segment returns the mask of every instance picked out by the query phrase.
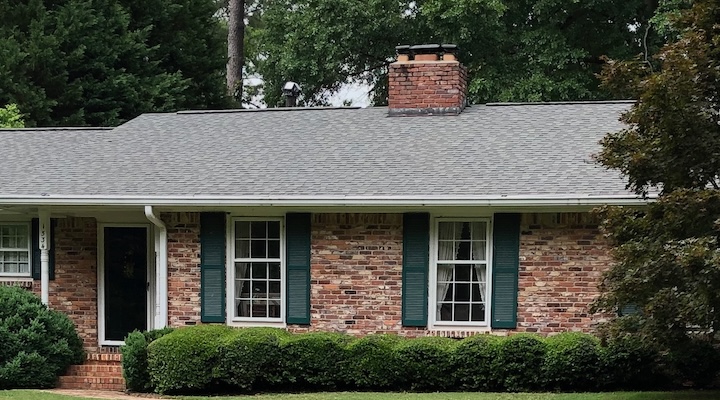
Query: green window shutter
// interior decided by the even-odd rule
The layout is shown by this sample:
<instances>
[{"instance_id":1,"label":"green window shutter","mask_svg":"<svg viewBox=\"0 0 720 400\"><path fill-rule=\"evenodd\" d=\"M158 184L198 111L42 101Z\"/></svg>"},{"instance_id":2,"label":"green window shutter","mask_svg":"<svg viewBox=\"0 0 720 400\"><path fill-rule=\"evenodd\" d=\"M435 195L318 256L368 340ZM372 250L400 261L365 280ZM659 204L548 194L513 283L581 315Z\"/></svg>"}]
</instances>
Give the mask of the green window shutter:
<instances>
[{"instance_id":1,"label":"green window shutter","mask_svg":"<svg viewBox=\"0 0 720 400\"><path fill-rule=\"evenodd\" d=\"M201 213L200 225L201 281L201 322L225 322L225 276L226 238L225 213Z\"/></svg>"},{"instance_id":2,"label":"green window shutter","mask_svg":"<svg viewBox=\"0 0 720 400\"><path fill-rule=\"evenodd\" d=\"M491 323L491 328L516 328L517 322L517 304L519 269L520 223L521 214L499 213L494 215L493 238L492 302Z\"/></svg>"},{"instance_id":3,"label":"green window shutter","mask_svg":"<svg viewBox=\"0 0 720 400\"><path fill-rule=\"evenodd\" d=\"M427 325L428 303L429 236L429 213L406 213L403 217L403 257L402 280L402 326L412 326L423 327Z\"/></svg>"},{"instance_id":4,"label":"green window shutter","mask_svg":"<svg viewBox=\"0 0 720 400\"><path fill-rule=\"evenodd\" d=\"M32 252L31 256L32 260L31 271L33 280L41 280L41 253L39 247L39 219L35 218L31 221L31 236ZM51 229L49 255L49 279L54 281L55 277L55 234L56 220L51 218Z\"/></svg>"},{"instance_id":5,"label":"green window shutter","mask_svg":"<svg viewBox=\"0 0 720 400\"><path fill-rule=\"evenodd\" d=\"M286 322L290 324L300 324L309 325L311 320L310 311L310 299L311 251L311 213L287 213L286 218L286 252L287 274L287 309Z\"/></svg>"}]
</instances>

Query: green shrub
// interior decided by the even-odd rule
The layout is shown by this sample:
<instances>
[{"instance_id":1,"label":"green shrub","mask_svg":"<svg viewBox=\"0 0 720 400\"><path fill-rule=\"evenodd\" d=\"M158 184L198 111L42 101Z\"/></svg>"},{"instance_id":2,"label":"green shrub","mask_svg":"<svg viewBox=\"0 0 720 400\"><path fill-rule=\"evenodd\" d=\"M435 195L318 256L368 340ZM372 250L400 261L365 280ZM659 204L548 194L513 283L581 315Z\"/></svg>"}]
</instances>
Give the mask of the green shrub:
<instances>
[{"instance_id":1,"label":"green shrub","mask_svg":"<svg viewBox=\"0 0 720 400\"><path fill-rule=\"evenodd\" d=\"M226 326L214 325L202 325L193 327L178 329L148 344L148 369L152 385L158 393L179 392L196 392L215 388L220 382L221 374L219 370L221 345L232 335L237 334L238 330Z\"/></svg>"},{"instance_id":2,"label":"green shrub","mask_svg":"<svg viewBox=\"0 0 720 400\"><path fill-rule=\"evenodd\" d=\"M422 337L402 341L395 348L395 356L402 374L402 383L411 390L425 391L444 390L455 387L453 368L453 354L458 342L451 339L440 337Z\"/></svg>"},{"instance_id":3,"label":"green shrub","mask_svg":"<svg viewBox=\"0 0 720 400\"><path fill-rule=\"evenodd\" d=\"M653 342L634 335L619 335L609 339L601 354L602 358L603 377L600 378L606 389L617 390L634 390L659 389L668 386L669 381L660 371L660 357L658 351Z\"/></svg>"},{"instance_id":4,"label":"green shrub","mask_svg":"<svg viewBox=\"0 0 720 400\"><path fill-rule=\"evenodd\" d=\"M281 341L290 339L290 334L283 329L269 328L246 328L239 330L236 334L226 337L221 346L219 368L222 381L231 387L243 390L250 390L280 384L282 380L283 371L279 362L281 358Z\"/></svg>"},{"instance_id":5,"label":"green shrub","mask_svg":"<svg viewBox=\"0 0 720 400\"><path fill-rule=\"evenodd\" d=\"M708 341L697 338L689 338L683 342L676 345L667 355L667 362L669 371L672 375L678 385L700 387L706 387L713 383L717 377L720 366L720 354L717 349Z\"/></svg>"},{"instance_id":6,"label":"green shrub","mask_svg":"<svg viewBox=\"0 0 720 400\"><path fill-rule=\"evenodd\" d=\"M453 363L457 382L463 390L480 391L496 391L501 389L498 371L498 358L500 342L505 339L500 337L491 335L476 335L462 340L455 351Z\"/></svg>"},{"instance_id":7,"label":"green shrub","mask_svg":"<svg viewBox=\"0 0 720 400\"><path fill-rule=\"evenodd\" d=\"M296 335L283 342L281 348L285 381L303 388L330 389L340 387L343 381L343 369L339 367L346 364L346 347L353 339L345 334L315 332L300 335Z\"/></svg>"},{"instance_id":8,"label":"green shrub","mask_svg":"<svg viewBox=\"0 0 720 400\"><path fill-rule=\"evenodd\" d=\"M498 360L499 372L501 376L501 382L505 390L513 392L524 391L530 391L540 389L542 382L540 372L544 362L546 347L545 342L535 335L525 334L518 334L505 339L500 343L498 355Z\"/></svg>"},{"instance_id":9,"label":"green shrub","mask_svg":"<svg viewBox=\"0 0 720 400\"><path fill-rule=\"evenodd\" d=\"M125 345L121 347L123 376L126 382L126 386L129 390L139 392L148 392L153 390L150 380L148 369L147 352L147 347L149 343L173 331L173 327L143 332L135 331L129 334L125 341Z\"/></svg>"},{"instance_id":10,"label":"green shrub","mask_svg":"<svg viewBox=\"0 0 720 400\"><path fill-rule=\"evenodd\" d=\"M393 335L369 335L350 343L347 348L347 362L343 369L347 386L362 390L385 390L394 388L398 386L402 372L395 356L394 349L403 339Z\"/></svg>"},{"instance_id":11,"label":"green shrub","mask_svg":"<svg viewBox=\"0 0 720 400\"><path fill-rule=\"evenodd\" d=\"M553 390L562 390L581 391L592 390L598 386L598 377L601 371L600 362L599 340L591 335L579 333L562 333L546 339L547 349L542 370L546 387Z\"/></svg>"},{"instance_id":12,"label":"green shrub","mask_svg":"<svg viewBox=\"0 0 720 400\"><path fill-rule=\"evenodd\" d=\"M15 388L37 388L54 386L58 375L62 374L70 365L83 363L85 355L82 341L76 332L74 324L67 316L57 311L51 310L44 306L37 296L19 287L0 286L0 360L0 389Z\"/></svg>"}]
</instances>

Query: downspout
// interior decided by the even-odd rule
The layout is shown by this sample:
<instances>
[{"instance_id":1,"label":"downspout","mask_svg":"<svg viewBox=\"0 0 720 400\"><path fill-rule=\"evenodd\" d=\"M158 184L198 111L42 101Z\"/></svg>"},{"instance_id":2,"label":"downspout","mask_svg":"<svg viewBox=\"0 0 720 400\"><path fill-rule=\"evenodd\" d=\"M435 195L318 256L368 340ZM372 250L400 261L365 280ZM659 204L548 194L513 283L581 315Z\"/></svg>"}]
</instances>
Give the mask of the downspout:
<instances>
[{"instance_id":1,"label":"downspout","mask_svg":"<svg viewBox=\"0 0 720 400\"><path fill-rule=\"evenodd\" d=\"M146 218L156 226L155 235L155 277L156 279L154 324L153 329L160 329L167 326L168 314L168 287L167 264L167 229L164 223L154 214L152 206L146 205L144 209Z\"/></svg>"},{"instance_id":2,"label":"downspout","mask_svg":"<svg viewBox=\"0 0 720 400\"><path fill-rule=\"evenodd\" d=\"M38 227L40 256L41 274L41 301L45 306L49 305L49 257L50 237L50 216L48 210L39 210L39 225Z\"/></svg>"}]
</instances>

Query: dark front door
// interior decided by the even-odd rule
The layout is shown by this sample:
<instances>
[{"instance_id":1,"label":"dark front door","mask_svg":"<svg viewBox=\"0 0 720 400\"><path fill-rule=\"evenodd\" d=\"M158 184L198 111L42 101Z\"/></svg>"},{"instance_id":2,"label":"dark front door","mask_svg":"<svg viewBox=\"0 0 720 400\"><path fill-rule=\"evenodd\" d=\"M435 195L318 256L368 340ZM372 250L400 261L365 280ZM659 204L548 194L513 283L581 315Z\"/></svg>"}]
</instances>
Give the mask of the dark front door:
<instances>
[{"instance_id":1,"label":"dark front door","mask_svg":"<svg viewBox=\"0 0 720 400\"><path fill-rule=\"evenodd\" d=\"M105 341L123 341L128 334L136 329L142 331L147 329L148 250L147 227L104 227L104 305Z\"/></svg>"}]
</instances>

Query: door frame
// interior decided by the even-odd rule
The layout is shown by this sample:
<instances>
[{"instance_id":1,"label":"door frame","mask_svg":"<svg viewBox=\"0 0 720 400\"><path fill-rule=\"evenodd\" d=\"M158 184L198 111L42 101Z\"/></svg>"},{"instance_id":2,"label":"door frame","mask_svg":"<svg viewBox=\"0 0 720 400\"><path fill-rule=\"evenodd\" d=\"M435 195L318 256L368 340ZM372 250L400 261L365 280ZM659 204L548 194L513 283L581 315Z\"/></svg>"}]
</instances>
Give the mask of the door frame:
<instances>
[{"instance_id":1,"label":"door frame","mask_svg":"<svg viewBox=\"0 0 720 400\"><path fill-rule=\"evenodd\" d=\"M99 346L119 346L124 345L124 341L110 340L105 340L105 283L104 279L105 271L105 264L104 260L105 252L105 236L104 232L105 228L125 227L144 228L146 232L147 252L146 258L147 266L147 271L146 282L148 282L148 290L146 290L146 308L147 306L146 329L148 330L152 329L153 321L153 312L154 308L153 303L155 290L154 275L154 235L151 224L139 223L97 223L97 253L98 257L97 264L97 304L98 318L97 322L98 332L98 340Z\"/></svg>"}]
</instances>

